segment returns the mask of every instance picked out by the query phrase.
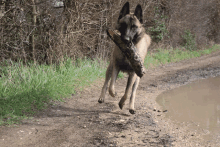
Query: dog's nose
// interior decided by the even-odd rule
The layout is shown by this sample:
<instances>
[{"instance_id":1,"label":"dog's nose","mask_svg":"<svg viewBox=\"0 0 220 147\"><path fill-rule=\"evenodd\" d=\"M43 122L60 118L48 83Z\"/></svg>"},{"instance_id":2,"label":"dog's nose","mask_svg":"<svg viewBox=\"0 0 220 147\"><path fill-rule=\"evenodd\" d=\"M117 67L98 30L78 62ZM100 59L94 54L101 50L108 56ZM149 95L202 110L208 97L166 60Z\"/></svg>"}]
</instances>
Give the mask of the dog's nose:
<instances>
[{"instance_id":1,"label":"dog's nose","mask_svg":"<svg viewBox=\"0 0 220 147\"><path fill-rule=\"evenodd\" d=\"M130 42L130 37L126 36L124 36L123 39L125 42Z\"/></svg>"}]
</instances>

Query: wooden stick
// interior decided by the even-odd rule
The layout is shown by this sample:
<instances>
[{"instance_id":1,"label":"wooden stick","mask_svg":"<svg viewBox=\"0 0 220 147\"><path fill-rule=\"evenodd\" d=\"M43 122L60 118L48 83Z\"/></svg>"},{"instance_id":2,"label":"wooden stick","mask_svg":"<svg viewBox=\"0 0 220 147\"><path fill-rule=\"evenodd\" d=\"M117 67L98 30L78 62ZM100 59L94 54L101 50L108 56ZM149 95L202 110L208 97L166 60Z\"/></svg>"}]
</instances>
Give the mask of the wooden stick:
<instances>
[{"instance_id":1,"label":"wooden stick","mask_svg":"<svg viewBox=\"0 0 220 147\"><path fill-rule=\"evenodd\" d=\"M137 51L136 53L136 48L132 42L128 44L127 44L121 40L121 38L118 32L117 34L116 32L111 30L107 30L107 33L108 35L114 42L119 48L122 52L127 58L130 62L131 65L135 72L140 78L146 73L145 70L145 69L140 56L138 53Z\"/></svg>"}]
</instances>

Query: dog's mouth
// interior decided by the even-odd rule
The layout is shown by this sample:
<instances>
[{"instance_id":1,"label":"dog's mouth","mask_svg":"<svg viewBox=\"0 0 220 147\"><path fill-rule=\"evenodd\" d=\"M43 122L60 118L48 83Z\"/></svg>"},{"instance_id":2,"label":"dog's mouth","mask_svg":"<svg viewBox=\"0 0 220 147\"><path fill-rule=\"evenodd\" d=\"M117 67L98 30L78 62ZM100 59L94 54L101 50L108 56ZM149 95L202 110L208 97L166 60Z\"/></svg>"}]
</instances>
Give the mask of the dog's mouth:
<instances>
[{"instance_id":1,"label":"dog's mouth","mask_svg":"<svg viewBox=\"0 0 220 147\"><path fill-rule=\"evenodd\" d=\"M121 36L121 39L127 47L131 47L133 43L131 39L127 40L128 39L123 39Z\"/></svg>"},{"instance_id":2,"label":"dog's mouth","mask_svg":"<svg viewBox=\"0 0 220 147\"><path fill-rule=\"evenodd\" d=\"M122 35L121 36L122 41L126 43L127 44L131 43L132 41L131 37L126 36Z\"/></svg>"}]
</instances>

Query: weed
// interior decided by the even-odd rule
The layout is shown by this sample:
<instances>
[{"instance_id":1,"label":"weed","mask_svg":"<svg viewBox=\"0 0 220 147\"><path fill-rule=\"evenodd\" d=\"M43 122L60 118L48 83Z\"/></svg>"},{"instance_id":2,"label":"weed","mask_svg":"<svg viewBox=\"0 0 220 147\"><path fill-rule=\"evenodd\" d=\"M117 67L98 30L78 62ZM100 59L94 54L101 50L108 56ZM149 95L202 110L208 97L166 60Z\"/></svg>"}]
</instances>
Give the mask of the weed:
<instances>
[{"instance_id":1,"label":"weed","mask_svg":"<svg viewBox=\"0 0 220 147\"><path fill-rule=\"evenodd\" d=\"M164 36L168 34L167 28L166 27L165 22L155 20L155 26L149 28L149 30L153 40L158 43L159 41L163 40Z\"/></svg>"},{"instance_id":2,"label":"weed","mask_svg":"<svg viewBox=\"0 0 220 147\"><path fill-rule=\"evenodd\" d=\"M184 46L186 49L192 51L197 49L196 41L195 37L196 39L195 35L192 34L190 30L185 30L185 32L183 33L186 33L182 36L183 38L185 43Z\"/></svg>"},{"instance_id":3,"label":"weed","mask_svg":"<svg viewBox=\"0 0 220 147\"><path fill-rule=\"evenodd\" d=\"M155 7L155 15L154 26L148 28L147 31L149 31L153 41L157 42L157 43L163 40L164 38L168 33L168 31L165 24L165 21L168 17L160 13L159 8L157 7Z\"/></svg>"}]
</instances>

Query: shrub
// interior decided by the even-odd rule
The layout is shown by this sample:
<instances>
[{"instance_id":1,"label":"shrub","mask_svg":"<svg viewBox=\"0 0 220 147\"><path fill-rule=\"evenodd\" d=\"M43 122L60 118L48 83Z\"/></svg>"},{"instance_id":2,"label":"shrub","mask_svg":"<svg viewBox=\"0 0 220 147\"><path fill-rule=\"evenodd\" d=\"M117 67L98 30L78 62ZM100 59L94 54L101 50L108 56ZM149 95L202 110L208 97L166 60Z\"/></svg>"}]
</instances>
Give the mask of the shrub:
<instances>
[{"instance_id":1,"label":"shrub","mask_svg":"<svg viewBox=\"0 0 220 147\"><path fill-rule=\"evenodd\" d=\"M189 31L191 30L185 30L184 33L185 33L182 37L184 40L184 47L188 50L192 51L197 49L196 41L195 37L196 36Z\"/></svg>"}]
</instances>

